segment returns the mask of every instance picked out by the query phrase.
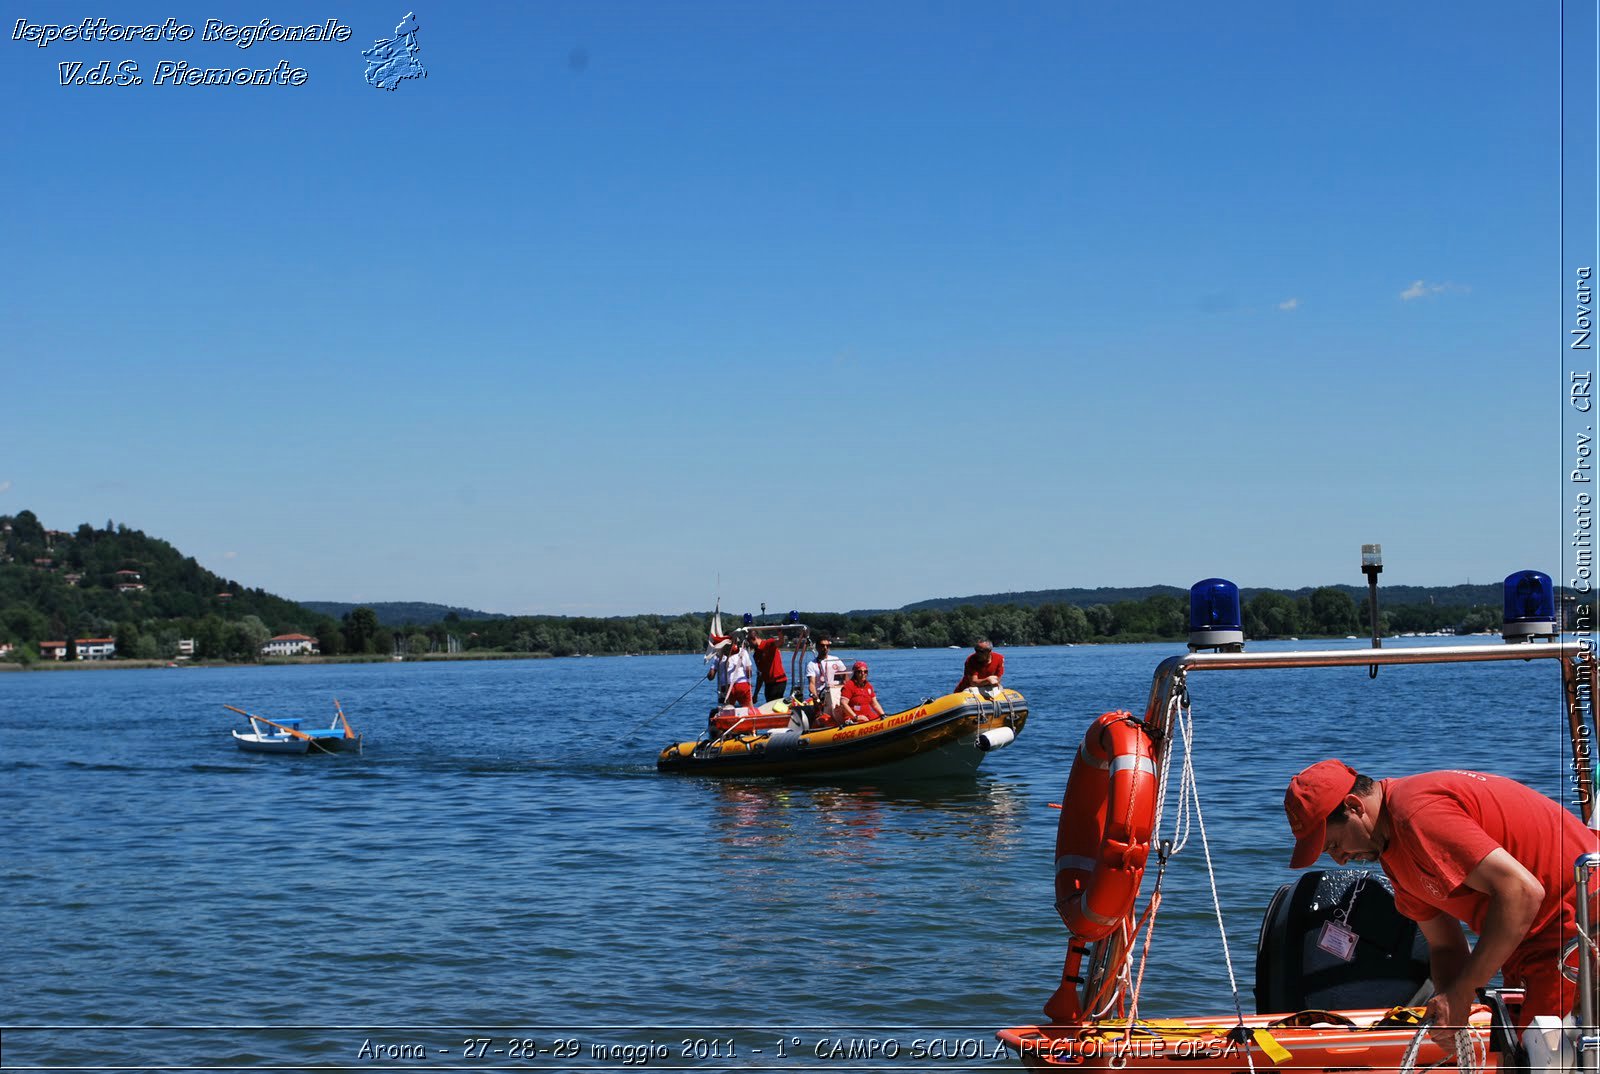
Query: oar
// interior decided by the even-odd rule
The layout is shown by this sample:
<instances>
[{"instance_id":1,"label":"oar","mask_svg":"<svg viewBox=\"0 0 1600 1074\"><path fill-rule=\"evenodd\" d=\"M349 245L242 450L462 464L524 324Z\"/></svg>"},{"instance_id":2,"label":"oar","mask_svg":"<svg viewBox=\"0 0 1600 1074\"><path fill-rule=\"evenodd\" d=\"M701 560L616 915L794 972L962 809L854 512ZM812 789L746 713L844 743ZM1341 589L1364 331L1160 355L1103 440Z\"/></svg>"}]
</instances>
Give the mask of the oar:
<instances>
[{"instance_id":1,"label":"oar","mask_svg":"<svg viewBox=\"0 0 1600 1074\"><path fill-rule=\"evenodd\" d=\"M233 706L224 704L223 707L245 716L253 721L257 720L287 733L293 737L311 740L312 736L293 728L283 725L262 717L254 715Z\"/></svg>"},{"instance_id":2,"label":"oar","mask_svg":"<svg viewBox=\"0 0 1600 1074\"><path fill-rule=\"evenodd\" d=\"M344 727L346 740L357 738L340 706L339 700L335 697L334 702L337 714Z\"/></svg>"}]
</instances>

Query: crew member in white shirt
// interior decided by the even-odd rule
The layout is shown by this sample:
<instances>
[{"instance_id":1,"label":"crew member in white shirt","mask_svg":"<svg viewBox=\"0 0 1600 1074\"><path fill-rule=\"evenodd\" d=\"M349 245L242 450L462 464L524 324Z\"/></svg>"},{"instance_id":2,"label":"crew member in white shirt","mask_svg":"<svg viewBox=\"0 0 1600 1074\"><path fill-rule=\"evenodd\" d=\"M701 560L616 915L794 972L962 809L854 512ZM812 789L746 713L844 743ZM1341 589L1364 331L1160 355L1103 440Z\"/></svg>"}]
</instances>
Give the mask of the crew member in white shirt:
<instances>
[{"instance_id":1,"label":"crew member in white shirt","mask_svg":"<svg viewBox=\"0 0 1600 1074\"><path fill-rule=\"evenodd\" d=\"M818 724L845 723L850 713L840 711L842 704L840 688L849 676L843 660L831 655L831 640L822 636L816 643L818 656L807 664L806 671L808 694L817 699L819 705Z\"/></svg>"},{"instance_id":2,"label":"crew member in white shirt","mask_svg":"<svg viewBox=\"0 0 1600 1074\"><path fill-rule=\"evenodd\" d=\"M716 678L719 704L750 708L755 708L751 687L754 671L754 667L749 655L736 639L729 638L722 645L722 650L716 659L713 667L707 674L707 679Z\"/></svg>"}]
</instances>

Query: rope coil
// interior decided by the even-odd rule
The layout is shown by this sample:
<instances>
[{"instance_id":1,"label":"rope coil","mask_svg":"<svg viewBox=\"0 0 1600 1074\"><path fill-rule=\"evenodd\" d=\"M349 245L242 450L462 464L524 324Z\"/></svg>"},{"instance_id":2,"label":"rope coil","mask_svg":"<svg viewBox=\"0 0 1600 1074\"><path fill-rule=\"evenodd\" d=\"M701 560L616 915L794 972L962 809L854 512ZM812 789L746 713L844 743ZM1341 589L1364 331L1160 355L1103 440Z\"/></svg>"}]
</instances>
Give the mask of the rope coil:
<instances>
[{"instance_id":1,"label":"rope coil","mask_svg":"<svg viewBox=\"0 0 1600 1074\"><path fill-rule=\"evenodd\" d=\"M1481 1059L1477 1052L1477 1039L1467 1028L1457 1029L1454 1038L1456 1053L1456 1064L1461 1074L1470 1074L1481 1069L1487 1058L1486 1050ZM1408 1045L1398 1068L1398 1074L1414 1074L1416 1057L1427 1031L1434 1026L1435 1021L1431 1016L1422 1020Z\"/></svg>"}]
</instances>

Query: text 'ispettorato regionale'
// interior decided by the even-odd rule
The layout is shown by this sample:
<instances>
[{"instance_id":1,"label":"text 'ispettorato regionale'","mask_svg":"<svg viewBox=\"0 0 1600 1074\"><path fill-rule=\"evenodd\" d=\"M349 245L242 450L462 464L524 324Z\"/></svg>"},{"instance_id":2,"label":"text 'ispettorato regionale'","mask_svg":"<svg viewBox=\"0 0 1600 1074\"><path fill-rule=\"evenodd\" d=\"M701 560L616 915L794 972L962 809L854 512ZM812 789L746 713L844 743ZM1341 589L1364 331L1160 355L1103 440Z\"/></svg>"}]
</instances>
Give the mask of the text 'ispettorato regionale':
<instances>
[{"instance_id":1,"label":"text 'ispettorato regionale'","mask_svg":"<svg viewBox=\"0 0 1600 1074\"><path fill-rule=\"evenodd\" d=\"M44 48L57 43L225 43L246 50L261 42L286 43L348 42L353 36L352 28L336 19L309 25L278 24L265 19L257 23L236 24L209 18L198 28L170 17L160 23L122 24L100 17L73 23L35 23L21 17L14 25L12 39ZM274 67L199 67L185 60L158 59L150 80L153 85L304 85L309 72L282 59ZM118 62L103 60L90 66L82 62L60 63L61 85L144 85L138 62L131 59Z\"/></svg>"}]
</instances>

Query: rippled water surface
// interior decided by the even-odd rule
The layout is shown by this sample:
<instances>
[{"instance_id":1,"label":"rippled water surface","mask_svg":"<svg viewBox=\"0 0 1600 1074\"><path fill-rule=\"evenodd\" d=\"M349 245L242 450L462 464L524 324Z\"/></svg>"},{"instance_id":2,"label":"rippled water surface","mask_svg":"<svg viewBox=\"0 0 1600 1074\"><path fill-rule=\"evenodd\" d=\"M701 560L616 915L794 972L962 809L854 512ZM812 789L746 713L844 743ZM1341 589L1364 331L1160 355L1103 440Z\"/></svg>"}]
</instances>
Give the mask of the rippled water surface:
<instances>
[{"instance_id":1,"label":"rippled water surface","mask_svg":"<svg viewBox=\"0 0 1600 1074\"><path fill-rule=\"evenodd\" d=\"M418 1066L403 1050L425 1046L435 1064L516 1066L510 1042L540 1037L530 1069L634 1065L639 1056L603 1048L670 1046L651 1066L795 1064L845 1070L822 1042L887 1026L900 1040L944 1040L940 1052L970 1052L997 1027L1033 1021L1058 980L1065 936L1052 907L1052 854L1058 803L1073 752L1091 718L1111 708L1143 709L1155 665L1173 646L1011 649L1007 682L1030 700L1027 731L969 779L918 783L730 781L656 774L655 752L703 723L709 685L654 719L704 673L698 657L20 673L0 675L0 798L7 820L0 898L0 1011L6 1064ZM1248 1008L1260 912L1290 873L1281 788L1296 769L1333 754L1376 776L1443 767L1476 767L1517 777L1553 795L1565 786L1565 727L1553 664L1388 668L1373 682L1363 669L1196 674L1195 767L1233 967ZM1231 1011L1233 999L1199 834L1171 865L1142 1007L1147 1014ZM242 754L231 743L228 703L267 715L329 715L336 696L367 741L361 756L283 757ZM873 678L890 712L952 687L965 654L944 650L872 653ZM986 1052L950 1060L966 1067L1006 1063Z\"/></svg>"}]
</instances>

